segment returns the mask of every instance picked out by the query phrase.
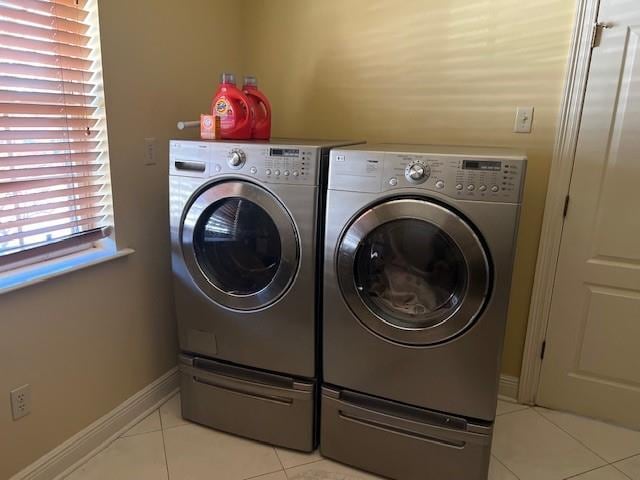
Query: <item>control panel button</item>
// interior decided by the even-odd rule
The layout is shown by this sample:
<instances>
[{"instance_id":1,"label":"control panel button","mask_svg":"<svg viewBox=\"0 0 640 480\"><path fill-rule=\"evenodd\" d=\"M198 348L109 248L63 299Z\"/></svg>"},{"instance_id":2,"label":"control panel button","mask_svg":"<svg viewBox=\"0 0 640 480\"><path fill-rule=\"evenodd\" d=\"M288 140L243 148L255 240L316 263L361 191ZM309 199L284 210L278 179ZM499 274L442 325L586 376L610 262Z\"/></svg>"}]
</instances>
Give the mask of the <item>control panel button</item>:
<instances>
[{"instance_id":1,"label":"control panel button","mask_svg":"<svg viewBox=\"0 0 640 480\"><path fill-rule=\"evenodd\" d=\"M281 172L279 171L281 170L277 169L274 171L274 175L277 176L279 176Z\"/></svg>"},{"instance_id":2,"label":"control panel button","mask_svg":"<svg viewBox=\"0 0 640 480\"><path fill-rule=\"evenodd\" d=\"M463 189L463 185L459 183L459 184L456 185L456 189L458 190L462 190Z\"/></svg>"},{"instance_id":3,"label":"control panel button","mask_svg":"<svg viewBox=\"0 0 640 480\"><path fill-rule=\"evenodd\" d=\"M479 187L479 191L484 192L487 190L487 186L485 185L480 185Z\"/></svg>"},{"instance_id":4,"label":"control panel button","mask_svg":"<svg viewBox=\"0 0 640 480\"><path fill-rule=\"evenodd\" d=\"M257 172L257 168L255 167L251 167L250 171L252 174L256 174Z\"/></svg>"},{"instance_id":5,"label":"control panel button","mask_svg":"<svg viewBox=\"0 0 640 480\"><path fill-rule=\"evenodd\" d=\"M494 185L491 187L491 191L495 193L496 192L498 192L500 188L498 187L500 186Z\"/></svg>"},{"instance_id":6,"label":"control panel button","mask_svg":"<svg viewBox=\"0 0 640 480\"><path fill-rule=\"evenodd\" d=\"M474 184L470 184L467 186L467 190L469 191L473 191L475 190L475 186Z\"/></svg>"},{"instance_id":7,"label":"control panel button","mask_svg":"<svg viewBox=\"0 0 640 480\"><path fill-rule=\"evenodd\" d=\"M297 171L293 171L292 175L295 177L299 176L299 172Z\"/></svg>"},{"instance_id":8,"label":"control panel button","mask_svg":"<svg viewBox=\"0 0 640 480\"><path fill-rule=\"evenodd\" d=\"M272 173L271 169L266 169L265 171L266 175L270 176Z\"/></svg>"},{"instance_id":9,"label":"control panel button","mask_svg":"<svg viewBox=\"0 0 640 480\"><path fill-rule=\"evenodd\" d=\"M220 172L222 170L222 166L220 164L216 164L215 166L215 170L216 172Z\"/></svg>"},{"instance_id":10,"label":"control panel button","mask_svg":"<svg viewBox=\"0 0 640 480\"><path fill-rule=\"evenodd\" d=\"M435 184L436 188L441 189L442 189L446 186L445 185L444 181L440 180L438 180Z\"/></svg>"},{"instance_id":11,"label":"control panel button","mask_svg":"<svg viewBox=\"0 0 640 480\"><path fill-rule=\"evenodd\" d=\"M284 176L288 176L290 175L290 171L289 170L285 170L283 173Z\"/></svg>"},{"instance_id":12,"label":"control panel button","mask_svg":"<svg viewBox=\"0 0 640 480\"><path fill-rule=\"evenodd\" d=\"M390 186L396 186L398 184L398 180L395 178L391 178L388 183L389 183Z\"/></svg>"}]
</instances>

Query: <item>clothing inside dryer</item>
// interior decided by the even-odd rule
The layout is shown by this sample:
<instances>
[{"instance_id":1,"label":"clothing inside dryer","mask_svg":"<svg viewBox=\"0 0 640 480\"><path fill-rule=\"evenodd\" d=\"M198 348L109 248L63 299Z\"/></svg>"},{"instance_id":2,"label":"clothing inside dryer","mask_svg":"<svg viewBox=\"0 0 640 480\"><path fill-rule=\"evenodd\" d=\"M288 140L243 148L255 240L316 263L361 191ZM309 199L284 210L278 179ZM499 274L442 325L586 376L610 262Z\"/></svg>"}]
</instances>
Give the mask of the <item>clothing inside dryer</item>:
<instances>
[{"instance_id":1,"label":"clothing inside dryer","mask_svg":"<svg viewBox=\"0 0 640 480\"><path fill-rule=\"evenodd\" d=\"M466 290L467 272L465 260L459 248L450 237L434 224L415 219L400 219L383 224L371 232L360 245L355 262L355 281L361 296L370 309L387 322L406 328L429 328L447 319L458 307Z\"/></svg>"},{"instance_id":2,"label":"clothing inside dryer","mask_svg":"<svg viewBox=\"0 0 640 480\"><path fill-rule=\"evenodd\" d=\"M194 247L198 263L206 276L216 286L229 294L246 295L258 292L269 284L278 270L281 258L281 240L276 226L267 212L255 203L243 198L230 198L219 201L207 209L200 218L194 232Z\"/></svg>"}]
</instances>

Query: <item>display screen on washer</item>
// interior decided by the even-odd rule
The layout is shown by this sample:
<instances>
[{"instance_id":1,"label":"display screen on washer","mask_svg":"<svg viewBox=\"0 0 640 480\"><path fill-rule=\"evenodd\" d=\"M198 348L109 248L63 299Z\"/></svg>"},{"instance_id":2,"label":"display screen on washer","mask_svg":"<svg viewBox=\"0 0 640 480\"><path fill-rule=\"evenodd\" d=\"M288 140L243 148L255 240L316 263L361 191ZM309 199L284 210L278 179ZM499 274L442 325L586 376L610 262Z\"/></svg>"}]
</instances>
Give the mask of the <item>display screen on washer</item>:
<instances>
[{"instance_id":1,"label":"display screen on washer","mask_svg":"<svg viewBox=\"0 0 640 480\"><path fill-rule=\"evenodd\" d=\"M476 170L495 171L499 171L501 168L501 161L484 161L468 160L464 160L463 163L462 168L468 170Z\"/></svg>"},{"instance_id":2,"label":"display screen on washer","mask_svg":"<svg viewBox=\"0 0 640 480\"><path fill-rule=\"evenodd\" d=\"M270 156L285 157L298 157L299 155L299 150L297 149L289 149L275 148L271 148L270 151Z\"/></svg>"}]
</instances>

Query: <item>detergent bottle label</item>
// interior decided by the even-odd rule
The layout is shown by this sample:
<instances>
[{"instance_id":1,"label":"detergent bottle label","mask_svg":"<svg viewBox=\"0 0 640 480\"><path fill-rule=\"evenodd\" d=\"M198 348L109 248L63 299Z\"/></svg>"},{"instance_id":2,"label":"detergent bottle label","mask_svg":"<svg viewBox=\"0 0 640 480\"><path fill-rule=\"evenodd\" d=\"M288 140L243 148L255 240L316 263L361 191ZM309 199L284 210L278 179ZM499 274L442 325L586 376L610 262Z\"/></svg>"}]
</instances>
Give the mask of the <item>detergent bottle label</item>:
<instances>
[{"instance_id":1,"label":"detergent bottle label","mask_svg":"<svg viewBox=\"0 0 640 480\"><path fill-rule=\"evenodd\" d=\"M222 129L230 129L234 128L235 124L235 117L231 103L226 97L222 96L215 102L214 108L216 116L220 117L220 125Z\"/></svg>"}]
</instances>

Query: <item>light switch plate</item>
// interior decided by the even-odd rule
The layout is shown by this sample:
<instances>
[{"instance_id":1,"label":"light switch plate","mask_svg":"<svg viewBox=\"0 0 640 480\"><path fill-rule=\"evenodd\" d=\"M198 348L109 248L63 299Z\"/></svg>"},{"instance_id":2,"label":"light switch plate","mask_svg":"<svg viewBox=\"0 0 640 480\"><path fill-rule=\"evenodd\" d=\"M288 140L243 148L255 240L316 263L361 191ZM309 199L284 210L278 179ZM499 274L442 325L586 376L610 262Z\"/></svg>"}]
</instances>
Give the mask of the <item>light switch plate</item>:
<instances>
[{"instance_id":1,"label":"light switch plate","mask_svg":"<svg viewBox=\"0 0 640 480\"><path fill-rule=\"evenodd\" d=\"M518 107L517 109L515 122L513 132L516 133L531 133L532 129L533 118L534 112L534 107L530 106L531 107Z\"/></svg>"}]
</instances>

